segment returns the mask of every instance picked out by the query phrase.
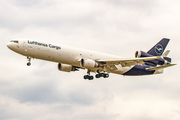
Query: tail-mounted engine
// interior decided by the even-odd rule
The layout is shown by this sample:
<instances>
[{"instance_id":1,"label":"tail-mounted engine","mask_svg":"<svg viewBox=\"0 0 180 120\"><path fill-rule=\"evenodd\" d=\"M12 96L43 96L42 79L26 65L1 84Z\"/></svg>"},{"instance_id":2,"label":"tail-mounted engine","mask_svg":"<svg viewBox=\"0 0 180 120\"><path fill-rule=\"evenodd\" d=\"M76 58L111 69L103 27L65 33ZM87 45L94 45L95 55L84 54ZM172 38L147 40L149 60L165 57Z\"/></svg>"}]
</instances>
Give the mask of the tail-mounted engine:
<instances>
[{"instance_id":1,"label":"tail-mounted engine","mask_svg":"<svg viewBox=\"0 0 180 120\"><path fill-rule=\"evenodd\" d=\"M136 58L147 57L151 57L154 56L143 51L136 51L135 56Z\"/></svg>"},{"instance_id":2,"label":"tail-mounted engine","mask_svg":"<svg viewBox=\"0 0 180 120\"><path fill-rule=\"evenodd\" d=\"M100 67L100 63L97 62L91 59L89 59L83 58L82 60L81 58L80 64L81 66L89 69L96 68Z\"/></svg>"},{"instance_id":3,"label":"tail-mounted engine","mask_svg":"<svg viewBox=\"0 0 180 120\"><path fill-rule=\"evenodd\" d=\"M75 66L74 68L74 66L60 63L58 65L58 70L66 72L75 71L77 70Z\"/></svg>"},{"instance_id":4,"label":"tail-mounted engine","mask_svg":"<svg viewBox=\"0 0 180 120\"><path fill-rule=\"evenodd\" d=\"M149 63L155 65L162 65L171 63L171 58L167 57L162 57L164 58L160 58L155 60L147 61ZM154 56L143 51L136 51L135 56L136 58L147 57L152 57Z\"/></svg>"}]
</instances>

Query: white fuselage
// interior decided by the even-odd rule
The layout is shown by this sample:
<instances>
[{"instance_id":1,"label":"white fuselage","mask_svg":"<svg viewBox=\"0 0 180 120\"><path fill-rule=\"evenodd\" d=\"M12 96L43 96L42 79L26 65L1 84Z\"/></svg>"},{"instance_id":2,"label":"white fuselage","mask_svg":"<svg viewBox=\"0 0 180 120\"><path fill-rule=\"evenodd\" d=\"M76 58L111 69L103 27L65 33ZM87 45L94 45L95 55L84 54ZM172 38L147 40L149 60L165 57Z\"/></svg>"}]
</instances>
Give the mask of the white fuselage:
<instances>
[{"instance_id":1,"label":"white fuselage","mask_svg":"<svg viewBox=\"0 0 180 120\"><path fill-rule=\"evenodd\" d=\"M113 55L107 54L93 51L82 49L72 47L61 45L56 45L42 42L27 40L18 40L18 43L8 43L7 46L12 50L16 52L25 56L39 59L61 63L70 65L82 68L81 63L80 65L80 60L83 58L91 59L97 61L95 60L102 59L118 58L118 59L123 58L115 55ZM122 74L126 72L132 68L132 66L130 67L122 67L120 64L115 67L119 69L112 69L110 72L118 74ZM94 69L90 70L95 72L97 70L95 67ZM104 71L104 69L101 69L101 71Z\"/></svg>"}]
</instances>

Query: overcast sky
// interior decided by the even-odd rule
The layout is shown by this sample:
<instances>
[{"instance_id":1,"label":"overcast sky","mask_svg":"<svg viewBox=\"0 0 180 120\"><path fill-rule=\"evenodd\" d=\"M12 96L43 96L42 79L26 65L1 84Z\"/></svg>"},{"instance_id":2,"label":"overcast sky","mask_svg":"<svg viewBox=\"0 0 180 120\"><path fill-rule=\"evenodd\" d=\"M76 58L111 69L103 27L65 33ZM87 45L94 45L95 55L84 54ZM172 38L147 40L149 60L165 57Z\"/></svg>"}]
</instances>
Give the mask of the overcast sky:
<instances>
[{"instance_id":1,"label":"overcast sky","mask_svg":"<svg viewBox=\"0 0 180 120\"><path fill-rule=\"evenodd\" d=\"M180 120L180 81L179 77L180 51L180 0L0 0L0 51L1 57L0 68L0 119L3 120L84 120L90 119L95 120ZM160 40L165 37L171 39L166 49L172 50L169 55L172 59L172 63L176 63L179 65L165 69L163 74L150 76L129 77L113 74L107 79L102 78L91 81L87 81L82 78L87 73L84 69L78 72L66 73L57 70L57 63L50 62L34 59L30 67L26 66L27 61L26 57L20 55L7 48L6 45L11 39L24 38L33 39L52 43L61 44L88 49L126 57L132 57L133 59L136 50L147 51Z\"/></svg>"}]
</instances>

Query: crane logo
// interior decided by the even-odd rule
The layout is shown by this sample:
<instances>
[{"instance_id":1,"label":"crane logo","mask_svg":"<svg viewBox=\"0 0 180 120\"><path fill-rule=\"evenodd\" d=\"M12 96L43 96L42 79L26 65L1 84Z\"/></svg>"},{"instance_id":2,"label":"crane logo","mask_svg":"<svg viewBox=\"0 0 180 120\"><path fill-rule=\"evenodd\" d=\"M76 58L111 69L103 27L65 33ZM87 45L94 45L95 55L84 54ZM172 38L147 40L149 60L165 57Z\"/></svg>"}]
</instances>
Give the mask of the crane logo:
<instances>
[{"instance_id":1,"label":"crane logo","mask_svg":"<svg viewBox=\"0 0 180 120\"><path fill-rule=\"evenodd\" d=\"M163 46L161 44L157 44L154 49L155 49L155 52L160 55L163 53Z\"/></svg>"}]
</instances>

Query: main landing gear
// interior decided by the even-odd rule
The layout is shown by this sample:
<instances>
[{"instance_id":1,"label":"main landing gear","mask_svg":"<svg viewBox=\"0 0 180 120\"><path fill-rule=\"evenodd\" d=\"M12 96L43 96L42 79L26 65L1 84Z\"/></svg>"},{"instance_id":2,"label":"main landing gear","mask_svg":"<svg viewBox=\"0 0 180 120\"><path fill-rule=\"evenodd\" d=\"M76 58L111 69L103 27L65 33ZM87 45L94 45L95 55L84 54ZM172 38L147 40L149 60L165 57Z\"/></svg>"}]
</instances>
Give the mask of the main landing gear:
<instances>
[{"instance_id":1,"label":"main landing gear","mask_svg":"<svg viewBox=\"0 0 180 120\"><path fill-rule=\"evenodd\" d=\"M27 57L28 61L27 66L30 66L31 64L31 57Z\"/></svg>"},{"instance_id":2,"label":"main landing gear","mask_svg":"<svg viewBox=\"0 0 180 120\"><path fill-rule=\"evenodd\" d=\"M88 75L84 75L84 79L93 80L95 78L92 76Z\"/></svg>"},{"instance_id":3,"label":"main landing gear","mask_svg":"<svg viewBox=\"0 0 180 120\"><path fill-rule=\"evenodd\" d=\"M108 78L109 76L109 74L105 73L99 73L95 75L96 78L105 77L103 78Z\"/></svg>"},{"instance_id":4,"label":"main landing gear","mask_svg":"<svg viewBox=\"0 0 180 120\"><path fill-rule=\"evenodd\" d=\"M101 73L97 72L99 73L94 76L97 78L102 78L100 77L108 78L109 76L109 74L105 73ZM90 75L90 70L88 70L87 74L88 72L88 75L84 75L84 79L87 80L85 79L92 80L94 79L94 77Z\"/></svg>"},{"instance_id":5,"label":"main landing gear","mask_svg":"<svg viewBox=\"0 0 180 120\"><path fill-rule=\"evenodd\" d=\"M84 79L87 80L85 79L92 80L94 79L94 77L90 75L90 71L91 72L89 69L87 72L88 75L84 75Z\"/></svg>"}]
</instances>

